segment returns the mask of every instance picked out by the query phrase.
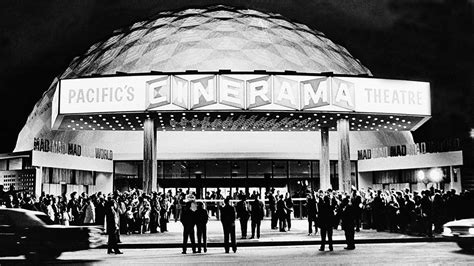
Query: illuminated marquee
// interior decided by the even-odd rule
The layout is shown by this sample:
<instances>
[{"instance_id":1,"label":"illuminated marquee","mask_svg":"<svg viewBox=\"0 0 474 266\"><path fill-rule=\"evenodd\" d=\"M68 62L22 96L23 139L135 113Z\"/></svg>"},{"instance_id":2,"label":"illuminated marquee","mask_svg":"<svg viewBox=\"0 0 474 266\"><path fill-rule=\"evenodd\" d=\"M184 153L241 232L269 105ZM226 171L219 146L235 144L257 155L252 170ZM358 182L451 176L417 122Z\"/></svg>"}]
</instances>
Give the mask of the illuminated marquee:
<instances>
[{"instance_id":1,"label":"illuminated marquee","mask_svg":"<svg viewBox=\"0 0 474 266\"><path fill-rule=\"evenodd\" d=\"M60 80L55 96L57 104L52 107L59 114L67 114L121 112L125 111L140 112L158 110L178 111L183 110L281 110L359 112L388 113L430 115L430 105L429 84L425 82L406 81L356 77L331 77L321 76L236 74L220 75L184 74L186 75L160 75L88 78Z\"/></svg>"},{"instance_id":2,"label":"illuminated marquee","mask_svg":"<svg viewBox=\"0 0 474 266\"><path fill-rule=\"evenodd\" d=\"M355 110L354 84L335 78L327 78L311 79L301 82L278 76L273 76L273 82L270 75L248 80L243 80L225 76L212 75L189 81L175 76L155 79L147 82L147 100L146 109L150 109L171 104L191 110L219 103L224 105L241 109L249 109L266 106L272 103L295 110L303 110L326 105L332 105L351 110ZM173 91L174 97L170 99Z\"/></svg>"}]
</instances>

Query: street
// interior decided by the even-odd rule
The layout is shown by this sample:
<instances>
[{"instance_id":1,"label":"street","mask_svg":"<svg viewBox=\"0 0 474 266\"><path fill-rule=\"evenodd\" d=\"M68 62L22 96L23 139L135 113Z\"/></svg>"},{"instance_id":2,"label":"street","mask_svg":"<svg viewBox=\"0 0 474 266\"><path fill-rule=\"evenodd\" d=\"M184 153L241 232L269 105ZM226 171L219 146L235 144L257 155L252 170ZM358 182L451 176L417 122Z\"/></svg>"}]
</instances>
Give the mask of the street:
<instances>
[{"instance_id":1,"label":"street","mask_svg":"<svg viewBox=\"0 0 474 266\"><path fill-rule=\"evenodd\" d=\"M208 253L192 254L189 249L187 255L181 254L181 249L177 248L171 249L124 249L122 255L107 255L105 249L97 249L85 251L64 253L57 261L48 262L48 264L61 265L111 265L135 265L152 264L156 265L169 264L196 264L200 265L219 264L247 265L252 264L282 265L337 264L451 264L460 265L474 264L474 253L465 252L460 250L455 243L447 243L416 243L394 244L360 244L354 251L347 251L343 249L343 245L336 245L333 252L326 251L322 252L318 251L318 246L253 247L239 247L237 253L224 254L224 248L209 248ZM0 265L28 265L22 257L0 258Z\"/></svg>"}]
</instances>

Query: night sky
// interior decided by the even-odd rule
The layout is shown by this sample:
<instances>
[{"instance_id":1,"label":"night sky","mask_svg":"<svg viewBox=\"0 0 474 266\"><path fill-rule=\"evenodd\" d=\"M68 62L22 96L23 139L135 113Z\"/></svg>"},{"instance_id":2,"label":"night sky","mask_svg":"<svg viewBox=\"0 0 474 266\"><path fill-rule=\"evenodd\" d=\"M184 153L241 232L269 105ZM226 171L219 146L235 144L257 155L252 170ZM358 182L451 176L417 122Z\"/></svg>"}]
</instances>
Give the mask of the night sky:
<instances>
[{"instance_id":1,"label":"night sky","mask_svg":"<svg viewBox=\"0 0 474 266\"><path fill-rule=\"evenodd\" d=\"M330 39L346 48L378 77L427 81L431 83L432 103L432 119L414 133L415 141L436 140L451 138L460 138L464 144L465 164L472 165L474 160L471 131L474 127L473 56L473 0L264 0L242 1L142 0L82 0L78 1L50 0L1 0L0 5L0 102L1 136L0 153L11 152L15 145L17 136L33 107L51 83L54 77L60 74L74 57L86 52L89 46L108 37L113 30L147 18L160 11L195 6L204 6L212 4L224 4L250 8L282 14L288 18L325 33Z\"/></svg>"}]
</instances>

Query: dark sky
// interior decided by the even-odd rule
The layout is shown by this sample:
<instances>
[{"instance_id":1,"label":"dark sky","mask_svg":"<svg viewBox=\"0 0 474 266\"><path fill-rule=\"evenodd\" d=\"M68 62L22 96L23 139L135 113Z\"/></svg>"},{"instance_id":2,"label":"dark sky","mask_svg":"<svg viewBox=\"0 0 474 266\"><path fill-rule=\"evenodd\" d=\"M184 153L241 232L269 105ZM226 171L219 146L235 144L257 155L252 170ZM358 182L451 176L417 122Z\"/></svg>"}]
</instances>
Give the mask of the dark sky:
<instances>
[{"instance_id":1,"label":"dark sky","mask_svg":"<svg viewBox=\"0 0 474 266\"><path fill-rule=\"evenodd\" d=\"M432 119L414 133L416 141L433 140L458 137L464 140L467 153L473 152L470 130L474 128L473 57L473 1L467 0L258 0L251 1L131 0L81 0L75 1L53 0L1 0L0 5L0 102L1 136L0 153L13 151L17 135L34 105L56 76L60 74L74 57L85 52L90 45L107 37L113 30L143 19L163 10L220 3L278 13L323 32L335 42L345 47L378 77L427 81L431 83L432 97Z\"/></svg>"}]
</instances>

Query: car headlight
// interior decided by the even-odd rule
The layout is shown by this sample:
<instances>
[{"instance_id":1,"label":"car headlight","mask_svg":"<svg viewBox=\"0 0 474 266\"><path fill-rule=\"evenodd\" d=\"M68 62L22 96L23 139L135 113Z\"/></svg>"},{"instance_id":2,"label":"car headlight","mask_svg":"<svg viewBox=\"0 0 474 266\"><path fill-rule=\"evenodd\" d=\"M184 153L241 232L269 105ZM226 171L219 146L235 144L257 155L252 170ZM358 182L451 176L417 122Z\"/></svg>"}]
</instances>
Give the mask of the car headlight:
<instances>
[{"instance_id":1,"label":"car headlight","mask_svg":"<svg viewBox=\"0 0 474 266\"><path fill-rule=\"evenodd\" d=\"M444 227L443 233L446 234L451 234L452 230L448 227Z\"/></svg>"},{"instance_id":2,"label":"car headlight","mask_svg":"<svg viewBox=\"0 0 474 266\"><path fill-rule=\"evenodd\" d=\"M474 228L469 228L468 232L470 233L468 234L474 234Z\"/></svg>"}]
</instances>

